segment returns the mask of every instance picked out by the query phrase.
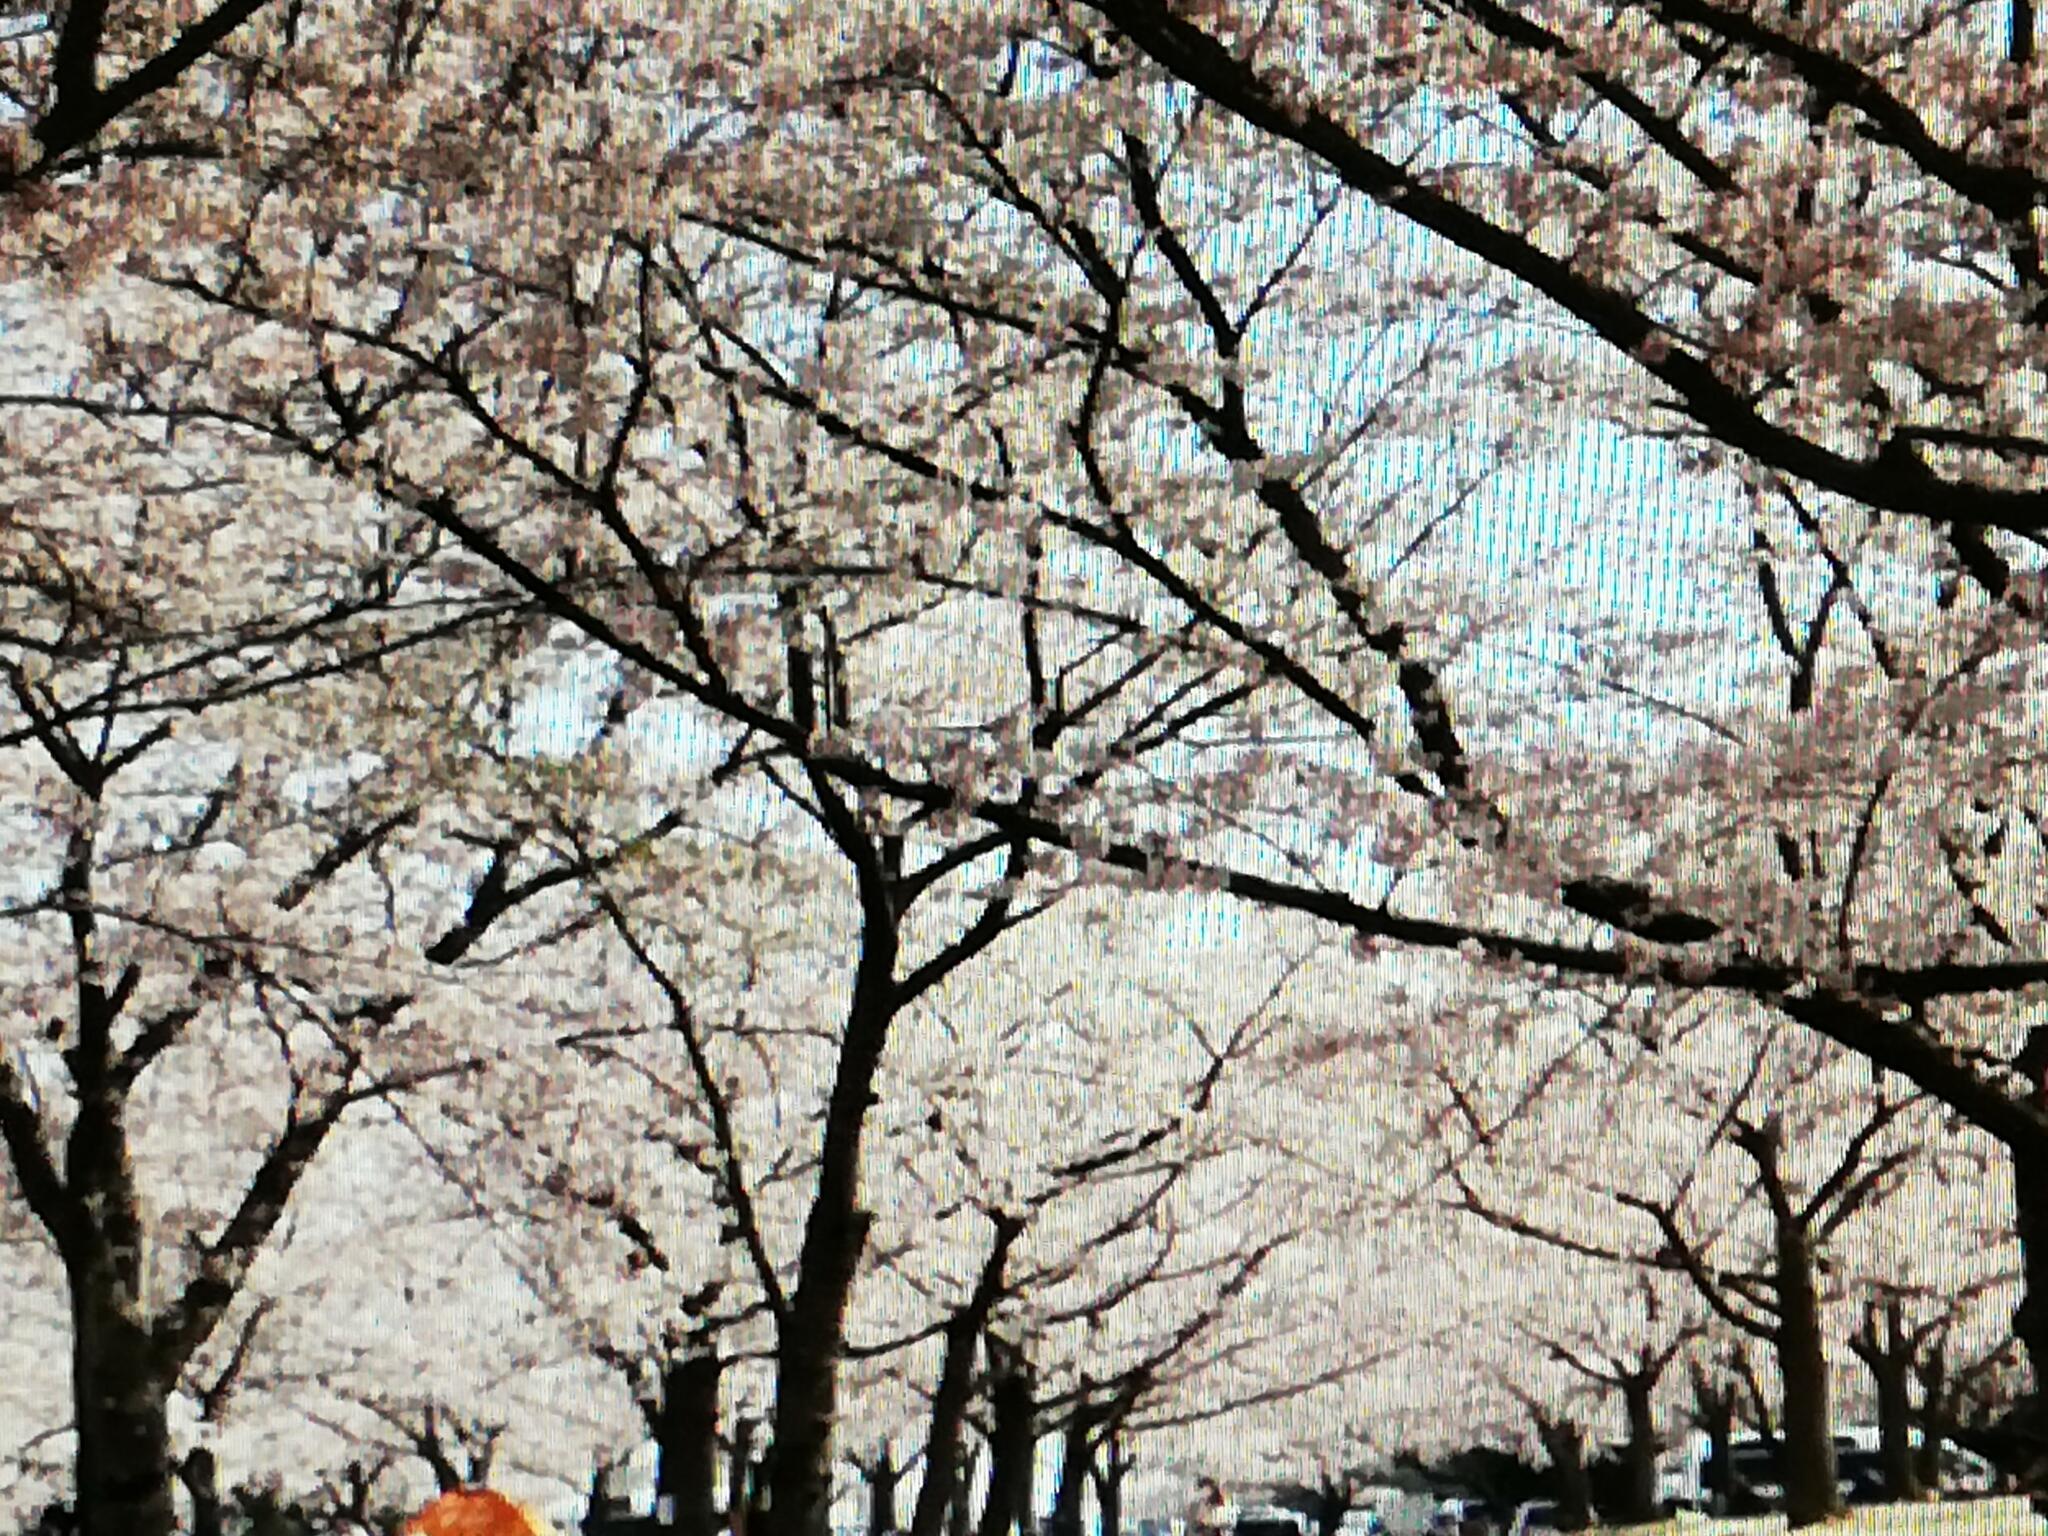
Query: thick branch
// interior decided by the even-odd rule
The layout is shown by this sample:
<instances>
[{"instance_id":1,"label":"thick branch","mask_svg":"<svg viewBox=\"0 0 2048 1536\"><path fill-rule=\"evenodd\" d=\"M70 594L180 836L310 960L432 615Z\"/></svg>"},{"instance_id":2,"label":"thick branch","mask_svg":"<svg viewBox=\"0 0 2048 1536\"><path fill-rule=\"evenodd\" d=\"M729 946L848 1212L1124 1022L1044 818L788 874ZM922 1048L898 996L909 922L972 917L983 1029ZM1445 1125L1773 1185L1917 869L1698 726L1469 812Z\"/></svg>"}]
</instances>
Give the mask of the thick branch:
<instances>
[{"instance_id":1,"label":"thick branch","mask_svg":"<svg viewBox=\"0 0 2048 1536\"><path fill-rule=\"evenodd\" d=\"M1298 146L1349 185L1552 300L1674 392L1685 411L1709 436L1765 464L1872 507L1925 521L1967 520L2021 532L2048 530L2048 491L1993 488L1941 478L1910 446L1895 440L1869 459L1852 458L1769 421L1743 393L1717 375L1710 364L1676 346L1645 351L1661 330L1632 300L1580 273L1524 236L1491 222L1363 143L1343 124L1292 92L1273 87L1223 44L1161 0L1083 0L1161 67L1210 101L1274 138ZM1979 175L1923 146L1931 168L1990 207L2011 203L2005 183L2031 200L2032 176L1995 170ZM1666 9L1733 36L1760 28L1695 0L1666 0ZM1828 80L1834 95L1871 114L1886 114L1884 104L1858 79ZM1793 57L1783 39L1742 38ZM1801 55L1796 67L1819 67ZM1912 141L1912 125L1896 124Z\"/></svg>"}]
</instances>

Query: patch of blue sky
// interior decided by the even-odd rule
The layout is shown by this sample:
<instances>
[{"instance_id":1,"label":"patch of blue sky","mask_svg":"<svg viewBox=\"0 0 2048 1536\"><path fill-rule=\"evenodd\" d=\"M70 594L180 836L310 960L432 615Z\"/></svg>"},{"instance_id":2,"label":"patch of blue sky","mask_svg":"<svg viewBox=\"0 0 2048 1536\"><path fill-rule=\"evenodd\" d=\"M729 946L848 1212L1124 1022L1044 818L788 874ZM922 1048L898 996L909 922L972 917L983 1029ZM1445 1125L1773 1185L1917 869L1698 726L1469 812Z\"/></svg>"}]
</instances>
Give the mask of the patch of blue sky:
<instances>
[{"instance_id":1,"label":"patch of blue sky","mask_svg":"<svg viewBox=\"0 0 2048 1536\"><path fill-rule=\"evenodd\" d=\"M506 749L517 756L570 757L585 750L602 723L607 701L616 684L618 667L609 658L593 651L579 649L566 653L560 666L535 690L525 695L510 711L506 729Z\"/></svg>"},{"instance_id":2,"label":"patch of blue sky","mask_svg":"<svg viewBox=\"0 0 2048 1536\"><path fill-rule=\"evenodd\" d=\"M1731 527L1730 487L1687 468L1676 447L1588 410L1552 424L1504 419L1518 404L1482 388L1488 376L1521 357L1532 357L1550 371L1595 378L1617 362L1602 342L1559 325L1446 312L1435 324L1468 332L1447 342L1426 317L1356 332L1307 349L1289 347L1289 316L1280 313L1257 339L1275 371L1259 424L1282 450L1306 454L1341 439L1384 395L1408 388L1434 392L1438 423L1432 435L1368 433L1350 448L1342 485L1366 501L1396 494L1412 505L1408 527L1463 499L1414 562L1420 571L1461 576L1468 590L1496 583L1502 611L1522 597L1520 616L1493 636L1494 666L1604 668L1613 658L1587 656L1583 637L1597 631L1616 643L1655 647L1710 617L1723 621L1734 598L1717 586L1705 556L1726 546ZM1366 270L1366 281L1397 286L1455 259L1437 240L1376 208L1354 202L1331 220L1329 264ZM1731 684L1725 669L1690 665L1670 679L1691 705L1711 706ZM1439 377L1407 378L1433 344L1449 352ZM1512 432L1523 439L1513 454L1498 457L1494 445ZM1398 586L1387 597L1391 613L1401 606Z\"/></svg>"},{"instance_id":3,"label":"patch of blue sky","mask_svg":"<svg viewBox=\"0 0 2048 1536\"><path fill-rule=\"evenodd\" d=\"M1526 357L1589 380L1616 373L1623 364L1613 350L1504 277L1484 272L1471 257L1404 217L1354 193L1340 201L1307 253L1306 262L1349 302L1445 276L1475 281L1467 303L1421 306L1389 324L1365 324L1307 349L1290 344L1308 317L1295 310L1277 309L1250 340L1278 369L1274 404L1261 423L1293 452L1302 452L1389 390L1432 349L1451 352L1466 375L1480 376ZM1573 488L1581 500L1612 488L1634 499L1645 487L1693 481L1693 505L1703 510L1714 490L1685 469L1668 443L1625 432L1611 421L1590 414L1543 434L1556 439L1549 451L1533 456L1510 497L1526 505L1531 481L1569 463ZM1211 271L1242 271L1261 261L1269 265L1304 234L1313 215L1312 188L1305 184L1295 196L1274 203L1260 222L1236 222L1213 230L1198 246ZM1447 104L1438 104L1446 124L1429 148L1429 160L1470 164L1505 160L1506 114L1462 112L1452 121ZM1443 402L1447 423L1491 427L1503 400L1463 392ZM1371 442L1368 451L1402 453L1412 446L1395 437ZM1663 517L1645 532L1651 544L1662 542L1674 525ZM1504 297L1522 301L1511 317L1490 307ZM1684 540L1698 532L1698 520L1688 518ZM1446 331L1463 332L1447 344Z\"/></svg>"}]
</instances>

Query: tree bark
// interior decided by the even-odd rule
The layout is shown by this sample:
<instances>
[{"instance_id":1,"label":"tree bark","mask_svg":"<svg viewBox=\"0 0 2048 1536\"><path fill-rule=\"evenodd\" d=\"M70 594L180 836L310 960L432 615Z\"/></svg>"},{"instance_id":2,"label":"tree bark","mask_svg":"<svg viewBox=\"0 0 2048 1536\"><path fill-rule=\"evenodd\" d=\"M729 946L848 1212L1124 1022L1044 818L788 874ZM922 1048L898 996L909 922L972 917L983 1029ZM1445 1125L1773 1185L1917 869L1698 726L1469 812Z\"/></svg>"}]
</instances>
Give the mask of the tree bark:
<instances>
[{"instance_id":1,"label":"tree bark","mask_svg":"<svg viewBox=\"0 0 2048 1536\"><path fill-rule=\"evenodd\" d=\"M1945 1488L1941 1453L1954 1428L1947 1375L1947 1353L1945 1341L1938 1335L1913 1355L1909 1366L1921 1389L1921 1404L1915 1418L1921 1431L1921 1442L1916 1451L1916 1474L1923 1490L1939 1493Z\"/></svg>"},{"instance_id":2,"label":"tree bark","mask_svg":"<svg viewBox=\"0 0 2048 1536\"><path fill-rule=\"evenodd\" d=\"M1132 1467L1132 1461L1123 1432L1119 1430L1110 1435L1101 1447L1101 1454L1091 1472L1096 1491L1099 1520L1099 1536L1122 1536L1121 1493L1123 1484Z\"/></svg>"},{"instance_id":3,"label":"tree bark","mask_svg":"<svg viewBox=\"0 0 2048 1536\"><path fill-rule=\"evenodd\" d=\"M1887 1380L1881 1383L1878 1399L1880 1468L1886 1497L1893 1502L1909 1502L1919 1500L1925 1491L1921 1476L1921 1464L1910 1438L1910 1408L1902 1371L1894 1382L1888 1370Z\"/></svg>"},{"instance_id":4,"label":"tree bark","mask_svg":"<svg viewBox=\"0 0 2048 1536\"><path fill-rule=\"evenodd\" d=\"M947 1514L945 1536L974 1536L974 1485L982 1454L981 1447L977 1445L964 1459Z\"/></svg>"},{"instance_id":5,"label":"tree bark","mask_svg":"<svg viewBox=\"0 0 2048 1536\"><path fill-rule=\"evenodd\" d=\"M1572 1532L1584 1530L1592 1524L1592 1505L1589 1480L1585 1463L1583 1430L1571 1420L1555 1420L1539 1412L1536 1417L1539 1434L1551 1464L1553 1485L1558 1505L1558 1521L1561 1531Z\"/></svg>"},{"instance_id":6,"label":"tree bark","mask_svg":"<svg viewBox=\"0 0 2048 1536\"><path fill-rule=\"evenodd\" d=\"M2013 1314L2013 1328L2029 1363L2029 1386L2007 1422L2015 1442L2011 1468L2028 1491L2035 1514L2048 1515L2048 1139L2039 1144L2007 1143L2013 1162L2017 1238L2020 1242L2023 1295Z\"/></svg>"},{"instance_id":7,"label":"tree bark","mask_svg":"<svg viewBox=\"0 0 2048 1536\"><path fill-rule=\"evenodd\" d=\"M1352 1510L1353 1486L1349 1478L1334 1478L1325 1473L1319 1479L1313 1491L1313 1503L1311 1517L1317 1536L1337 1536L1345 1516Z\"/></svg>"},{"instance_id":8,"label":"tree bark","mask_svg":"<svg viewBox=\"0 0 2048 1536\"><path fill-rule=\"evenodd\" d=\"M1000 1294L1008 1255L1024 1223L999 1211L992 1216L995 1230L991 1248L969 1301L947 1322L945 1354L932 1407L924 1459L924 1472L912 1518L911 1536L948 1536L946 1523L950 1512L966 1506L966 1491L961 1471L961 1433L973 1387L975 1361L982 1337Z\"/></svg>"},{"instance_id":9,"label":"tree bark","mask_svg":"<svg viewBox=\"0 0 2048 1536\"><path fill-rule=\"evenodd\" d=\"M1886 1496L1897 1503L1918 1499L1922 1490L1920 1467L1911 1444L1912 1417L1910 1390L1915 1343L1906 1331L1901 1301L1891 1295L1881 1308L1873 1304L1866 1309L1862 1325L1849 1341L1853 1351L1871 1373L1876 1389L1880 1463Z\"/></svg>"},{"instance_id":10,"label":"tree bark","mask_svg":"<svg viewBox=\"0 0 2048 1536\"><path fill-rule=\"evenodd\" d=\"M1657 1433L1653 1400L1654 1380L1639 1374L1625 1378L1621 1387L1628 1430L1621 1452L1624 1496L1621 1507L1604 1513L1621 1524L1649 1524L1657 1519L1657 1461L1661 1449Z\"/></svg>"},{"instance_id":11,"label":"tree bark","mask_svg":"<svg viewBox=\"0 0 2048 1536\"><path fill-rule=\"evenodd\" d=\"M869 1458L854 1462L868 1488L868 1536L895 1536L899 1529L897 1514L897 1498L904 1467L896 1461L894 1447L884 1439Z\"/></svg>"},{"instance_id":12,"label":"tree bark","mask_svg":"<svg viewBox=\"0 0 2048 1536\"><path fill-rule=\"evenodd\" d=\"M755 1424L751 1419L740 1417L735 1420L728 1463L726 1523L730 1536L747 1536L753 1525L752 1514L755 1499L754 1470L752 1447Z\"/></svg>"},{"instance_id":13,"label":"tree bark","mask_svg":"<svg viewBox=\"0 0 2048 1536\"><path fill-rule=\"evenodd\" d=\"M176 1518L166 1384L156 1375L149 1333L117 1298L125 1286L95 1265L71 1281L74 1404L77 1417L76 1508L81 1536L175 1536Z\"/></svg>"},{"instance_id":14,"label":"tree bark","mask_svg":"<svg viewBox=\"0 0 2048 1536\"><path fill-rule=\"evenodd\" d=\"M1776 1344L1783 1387L1780 1462L1788 1524L1794 1529L1824 1521L1840 1511L1825 1344L1810 1241L1802 1223L1780 1221L1775 1232L1775 1281L1780 1310Z\"/></svg>"},{"instance_id":15,"label":"tree bark","mask_svg":"<svg viewBox=\"0 0 2048 1536\"><path fill-rule=\"evenodd\" d=\"M831 1492L832 1444L847 1302L869 1231L870 1215L858 1207L861 1150L867 1114L875 1100L874 1085L897 1002L894 970L898 949L893 895L878 872L864 867L861 874L863 916L862 951L825 1119L817 1182L800 1249L797 1284L786 1311L778 1320L777 1375L772 1439L765 1469L769 1493L761 1515L765 1536L826 1536Z\"/></svg>"},{"instance_id":16,"label":"tree bark","mask_svg":"<svg viewBox=\"0 0 2048 1536\"><path fill-rule=\"evenodd\" d=\"M4 1128L12 1161L65 1266L73 1334L72 1379L76 1430L75 1507L82 1536L170 1536L175 1527L174 1466L168 1427L168 1397L174 1376L152 1326L143 1289L144 1231L124 1120L126 1103L110 1032L118 1009L81 960L76 1042L63 1053L79 1102L64 1148L64 1176L59 1180L37 1124L21 1125L12 1076L4 1083ZM78 921L89 942L93 924L88 916ZM84 877L67 868L67 883Z\"/></svg>"},{"instance_id":17,"label":"tree bark","mask_svg":"<svg viewBox=\"0 0 2048 1536\"><path fill-rule=\"evenodd\" d=\"M1088 1403L1085 1396L1070 1409L1062 1432L1062 1456L1060 1472L1048 1525L1050 1536L1082 1536L1085 1495L1093 1453L1091 1438L1099 1422L1099 1411Z\"/></svg>"},{"instance_id":18,"label":"tree bark","mask_svg":"<svg viewBox=\"0 0 2048 1536\"><path fill-rule=\"evenodd\" d=\"M145 1254L150 1238L141 1217L126 1122L130 1093L158 1050L165 1049L186 1017L175 1010L156 1021L162 1029L123 1049L114 1044L114 1026L140 972L132 965L110 990L98 972L89 886L92 840L80 832L67 858L64 877L77 953L77 1010L62 1057L78 1102L59 1157L11 1064L0 1060L0 1138L22 1197L53 1243L67 1276L75 1433L74 1512L82 1536L174 1536L178 1466L170 1451L168 1399L185 1366L218 1326L303 1175L352 1099L340 1092L317 1104L293 1103L291 1119L270 1146L225 1225L206 1247L201 1264L178 1295L160 1301L144 1293ZM379 1018L394 1016L405 1000L378 1005Z\"/></svg>"},{"instance_id":19,"label":"tree bark","mask_svg":"<svg viewBox=\"0 0 2048 1536\"><path fill-rule=\"evenodd\" d=\"M946 1350L932 1406L925 1449L924 1472L912 1514L911 1536L947 1536L949 1516L962 1500L961 1432L971 1390L975 1354L978 1348L980 1327L970 1332L959 1326L961 1319L957 1314L946 1329Z\"/></svg>"},{"instance_id":20,"label":"tree bark","mask_svg":"<svg viewBox=\"0 0 2048 1536\"><path fill-rule=\"evenodd\" d=\"M219 1492L217 1460L210 1450L200 1447L191 1451L179 1467L178 1476L185 1486L191 1503L191 1536L224 1536L224 1512Z\"/></svg>"},{"instance_id":21,"label":"tree bark","mask_svg":"<svg viewBox=\"0 0 2048 1536\"><path fill-rule=\"evenodd\" d=\"M992 1429L990 1444L990 1477L976 1536L1007 1536L1012 1530L1028 1528L1032 1498L1033 1459L1036 1443L1035 1406L1028 1366L1020 1352L990 1340L990 1354L995 1375L991 1391Z\"/></svg>"},{"instance_id":22,"label":"tree bark","mask_svg":"<svg viewBox=\"0 0 2048 1536\"><path fill-rule=\"evenodd\" d=\"M726 1362L711 1348L692 1344L679 1359L669 1360L662 1374L660 1406L656 1422L657 1461L655 1494L658 1508L666 1505L673 1527L684 1536L714 1536L718 1526L714 1497L720 1384Z\"/></svg>"}]
</instances>

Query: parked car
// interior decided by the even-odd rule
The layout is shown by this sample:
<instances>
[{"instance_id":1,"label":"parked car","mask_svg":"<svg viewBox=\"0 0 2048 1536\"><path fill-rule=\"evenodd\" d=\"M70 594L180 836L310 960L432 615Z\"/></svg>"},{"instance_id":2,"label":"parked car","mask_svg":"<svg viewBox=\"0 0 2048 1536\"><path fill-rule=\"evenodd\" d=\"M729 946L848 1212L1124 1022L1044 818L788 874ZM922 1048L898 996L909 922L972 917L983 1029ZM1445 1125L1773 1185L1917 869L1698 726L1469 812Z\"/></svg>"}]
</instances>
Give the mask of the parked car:
<instances>
[{"instance_id":1,"label":"parked car","mask_svg":"<svg viewBox=\"0 0 2048 1536\"><path fill-rule=\"evenodd\" d=\"M1663 1511L1707 1510L1711 1445L1707 1435L1693 1430L1658 1460L1658 1500ZM1879 1436L1875 1425L1849 1425L1835 1435L1838 1481L1845 1502L1857 1505L1883 1501L1886 1497L1878 1454ZM1753 1433L1738 1435L1731 1446L1732 1470L1752 1506L1773 1507L1782 1503L1782 1488L1771 1449ZM1966 1497L1991 1493L1999 1486L1997 1470L1974 1453L1946 1444L1941 1451L1942 1492ZM1909 1430L1909 1443L1917 1449L1923 1441L1919 1429Z\"/></svg>"},{"instance_id":2,"label":"parked car","mask_svg":"<svg viewBox=\"0 0 2048 1536\"><path fill-rule=\"evenodd\" d=\"M1730 1446L1729 1465L1733 1490L1744 1490L1773 1509L1782 1503L1783 1490L1778 1478L1777 1458L1774 1448L1753 1434L1737 1436Z\"/></svg>"},{"instance_id":3,"label":"parked car","mask_svg":"<svg viewBox=\"0 0 2048 1536\"><path fill-rule=\"evenodd\" d=\"M1846 1505L1859 1506L1886 1502L1888 1498L1878 1444L1878 1434L1874 1426L1851 1426L1834 1434L1838 1492ZM1730 1448L1730 1466L1738 1485L1756 1500L1773 1509L1783 1505L1783 1487L1772 1448L1753 1433L1736 1437ZM1913 1431L1910 1441L1917 1446L1919 1432Z\"/></svg>"},{"instance_id":4,"label":"parked car","mask_svg":"<svg viewBox=\"0 0 2048 1536\"><path fill-rule=\"evenodd\" d=\"M1997 1470L1983 1458L1952 1443L1944 1443L1939 1453L1940 1487L1937 1492L1966 1496L1990 1494L1998 1488ZM1858 1451L1877 1455L1881 1445L1881 1432L1876 1425L1852 1425L1837 1435L1837 1447L1853 1442ZM1924 1442L1924 1435L1917 1426L1907 1430L1908 1443L1917 1455Z\"/></svg>"}]
</instances>

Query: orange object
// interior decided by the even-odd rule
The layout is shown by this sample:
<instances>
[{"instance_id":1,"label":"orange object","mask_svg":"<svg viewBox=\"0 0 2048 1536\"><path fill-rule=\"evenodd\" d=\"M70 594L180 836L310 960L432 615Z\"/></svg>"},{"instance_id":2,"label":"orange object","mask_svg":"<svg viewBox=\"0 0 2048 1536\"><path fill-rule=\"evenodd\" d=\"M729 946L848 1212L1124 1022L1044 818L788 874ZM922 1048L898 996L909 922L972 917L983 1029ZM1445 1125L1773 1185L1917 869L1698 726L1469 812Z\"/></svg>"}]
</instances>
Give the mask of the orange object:
<instances>
[{"instance_id":1,"label":"orange object","mask_svg":"<svg viewBox=\"0 0 2048 1536\"><path fill-rule=\"evenodd\" d=\"M405 1523L401 1536L556 1536L546 1521L524 1505L500 1493L486 1489L468 1489L443 1493Z\"/></svg>"}]
</instances>

